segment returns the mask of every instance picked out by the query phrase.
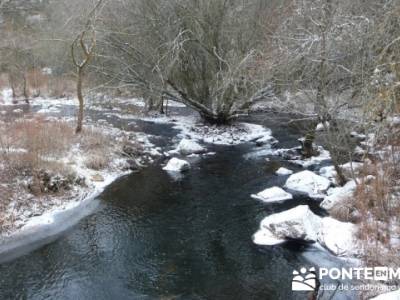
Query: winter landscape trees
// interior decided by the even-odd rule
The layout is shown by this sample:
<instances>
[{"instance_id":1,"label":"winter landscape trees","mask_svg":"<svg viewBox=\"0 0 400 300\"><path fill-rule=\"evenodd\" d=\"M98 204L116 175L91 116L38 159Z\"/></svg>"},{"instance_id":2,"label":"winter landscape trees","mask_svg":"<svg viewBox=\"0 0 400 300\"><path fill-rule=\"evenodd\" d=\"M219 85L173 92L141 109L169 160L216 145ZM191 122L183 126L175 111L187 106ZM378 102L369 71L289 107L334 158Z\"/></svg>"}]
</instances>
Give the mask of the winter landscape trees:
<instances>
[{"instance_id":1,"label":"winter landscape trees","mask_svg":"<svg viewBox=\"0 0 400 300\"><path fill-rule=\"evenodd\" d=\"M357 224L359 238L365 240L369 259L380 262L379 252L384 248L394 257L391 239L395 234L389 224L399 224L398 214L399 210L398 187L400 183L398 138L399 112L400 0L216 0L208 1L186 0L95 0L89 1L29 0L0 0L0 104L24 104L29 112L37 97L46 103L45 114L55 108L46 100L77 102L75 135L70 124L36 118L23 122L13 115L25 113L21 108L4 110L4 120L0 122L0 150L7 170L15 176L21 173L31 177L36 194L47 191L49 182L45 168L57 172L60 166L53 160L68 161L73 164L71 152L84 153L87 149L94 157L81 157L76 162L76 170L90 173L90 183L101 181L100 170L111 168L137 170L156 156L185 155L204 155L205 147L185 138L178 144L189 149L148 150L150 144L145 138L142 146L130 133L110 130L104 118L118 117L122 114L151 117L165 115L171 105L188 108L201 120L201 124L188 124L187 119L161 118L160 122L168 120L195 140L201 137L205 143L221 143L227 139L230 144L253 142L260 147L276 144L276 140L264 131L238 123L254 115L270 118L283 115L301 134L299 147L271 152L306 168L314 168L324 154L332 165L317 171L330 179L313 176L323 183L324 189L316 194L328 197L328 188L332 185L343 193L352 190L354 197L337 206L331 215L341 220ZM111 111L100 119L103 126L94 130L95 122L84 114L89 100ZM169 170L180 164L182 169L189 170L189 164L174 157ZM53 149L49 140L60 138L63 133L61 149ZM119 137L114 146L108 139L114 134ZM67 188L81 177L73 175ZM371 220L379 224L379 230L370 225ZM141 108L140 112L129 106L134 104ZM139 126L132 121L126 127ZM284 169L285 177L292 171ZM371 236L376 244L371 248ZM380 231L383 227L387 229L383 235Z\"/></svg>"}]
</instances>

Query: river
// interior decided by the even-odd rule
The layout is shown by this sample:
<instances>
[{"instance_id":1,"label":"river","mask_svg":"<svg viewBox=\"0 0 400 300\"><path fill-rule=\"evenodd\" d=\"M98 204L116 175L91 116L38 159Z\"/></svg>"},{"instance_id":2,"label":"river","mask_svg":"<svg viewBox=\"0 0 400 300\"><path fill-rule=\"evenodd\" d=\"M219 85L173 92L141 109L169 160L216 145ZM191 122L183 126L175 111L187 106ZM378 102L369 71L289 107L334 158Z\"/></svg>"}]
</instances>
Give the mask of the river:
<instances>
[{"instance_id":1,"label":"river","mask_svg":"<svg viewBox=\"0 0 400 300\"><path fill-rule=\"evenodd\" d=\"M94 213L85 218L53 242L17 259L0 265L0 299L275 299L305 299L305 293L292 293L291 288L292 271L310 263L303 254L308 246L292 243L286 245L266 248L252 244L251 236L257 230L260 220L267 215L306 203L311 203L306 199L298 199L282 204L268 206L250 198L250 194L274 185L282 185L285 178L275 176L273 172L279 165L289 166L277 157L272 157L267 162L263 156L246 157L256 149L254 145L246 144L237 146L218 146L208 145L208 149L217 153L212 156L206 156L193 163L191 171L178 180L169 176L157 163L139 172L121 178L108 187L99 197L100 204ZM252 120L272 128L274 136L282 143L278 146L289 146L295 144L296 132L290 131L283 120L279 121L260 115ZM138 122L140 129L155 135L159 145L169 145L177 133L170 125L147 122ZM91 117L100 119L102 112L92 112ZM312 203L313 209L317 210L317 204Z\"/></svg>"}]
</instances>

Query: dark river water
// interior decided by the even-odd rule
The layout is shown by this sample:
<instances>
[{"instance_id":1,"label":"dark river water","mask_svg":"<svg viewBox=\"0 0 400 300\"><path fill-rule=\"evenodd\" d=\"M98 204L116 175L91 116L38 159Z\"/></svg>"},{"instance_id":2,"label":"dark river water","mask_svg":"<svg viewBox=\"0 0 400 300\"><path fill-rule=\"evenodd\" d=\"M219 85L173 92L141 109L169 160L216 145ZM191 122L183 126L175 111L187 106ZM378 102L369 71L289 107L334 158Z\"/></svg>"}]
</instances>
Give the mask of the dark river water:
<instances>
[{"instance_id":1,"label":"dark river water","mask_svg":"<svg viewBox=\"0 0 400 300\"><path fill-rule=\"evenodd\" d=\"M292 271L310 263L303 255L306 246L291 244L269 248L257 247L252 243L251 236L258 228L260 220L271 213L287 209L308 201L299 199L285 204L268 206L250 198L250 195L270 186L283 184L285 179L272 174L278 166L285 163L274 157L267 163L264 156L246 159L245 155L255 150L254 145L228 146L208 146L209 150L217 152L215 156L208 156L192 163L193 169L179 180L174 180L156 164L136 173L117 180L100 195L100 205L96 211L53 242L24 256L0 265L0 299L306 299L306 294L291 291ZM273 127L274 136L282 141L281 146L288 146L296 135L283 126L266 118L256 118L257 121ZM147 123L141 123L144 130L163 137L159 142L167 144L177 133L166 125Z\"/></svg>"}]
</instances>

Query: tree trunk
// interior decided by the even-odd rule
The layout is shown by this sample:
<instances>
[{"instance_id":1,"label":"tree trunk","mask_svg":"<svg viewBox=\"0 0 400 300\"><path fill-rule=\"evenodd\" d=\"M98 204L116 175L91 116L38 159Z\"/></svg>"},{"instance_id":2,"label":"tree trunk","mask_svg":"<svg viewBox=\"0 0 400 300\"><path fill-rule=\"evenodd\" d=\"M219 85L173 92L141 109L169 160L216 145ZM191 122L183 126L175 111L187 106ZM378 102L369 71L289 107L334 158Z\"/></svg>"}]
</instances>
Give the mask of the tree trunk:
<instances>
[{"instance_id":1,"label":"tree trunk","mask_svg":"<svg viewBox=\"0 0 400 300\"><path fill-rule=\"evenodd\" d=\"M334 168L337 174L337 179L339 187L340 186L344 186L342 185L346 184L346 178L343 173L342 168L337 164L339 163L333 162Z\"/></svg>"},{"instance_id":2,"label":"tree trunk","mask_svg":"<svg viewBox=\"0 0 400 300\"><path fill-rule=\"evenodd\" d=\"M78 68L77 90L77 95L79 103L78 116L77 122L76 133L81 133L82 131L83 124L84 110L84 101L82 93L82 82L83 72L83 68Z\"/></svg>"},{"instance_id":3,"label":"tree trunk","mask_svg":"<svg viewBox=\"0 0 400 300\"><path fill-rule=\"evenodd\" d=\"M27 90L27 81L26 76L27 75L23 74L23 91L24 99L27 105L28 103L29 105L29 98Z\"/></svg>"}]
</instances>

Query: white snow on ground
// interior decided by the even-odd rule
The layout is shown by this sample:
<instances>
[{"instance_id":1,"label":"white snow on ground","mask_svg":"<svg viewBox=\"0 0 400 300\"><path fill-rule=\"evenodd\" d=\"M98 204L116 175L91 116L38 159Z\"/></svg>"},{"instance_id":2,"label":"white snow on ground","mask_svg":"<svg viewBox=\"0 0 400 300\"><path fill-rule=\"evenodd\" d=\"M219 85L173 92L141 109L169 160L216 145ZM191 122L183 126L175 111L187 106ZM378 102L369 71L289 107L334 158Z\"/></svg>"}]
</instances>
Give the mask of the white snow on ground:
<instances>
[{"instance_id":1,"label":"white snow on ground","mask_svg":"<svg viewBox=\"0 0 400 300\"><path fill-rule=\"evenodd\" d=\"M186 171L190 169L190 165L187 161L176 158L171 158L165 167L163 167L163 170L171 172L182 172Z\"/></svg>"},{"instance_id":2,"label":"white snow on ground","mask_svg":"<svg viewBox=\"0 0 400 300\"><path fill-rule=\"evenodd\" d=\"M322 218L321 226L318 230L318 241L321 245L325 247L337 256L355 257L360 255L360 249L357 245L356 241L355 236L357 232L357 228L355 224L349 223L341 222L337 220L330 217Z\"/></svg>"},{"instance_id":3,"label":"white snow on ground","mask_svg":"<svg viewBox=\"0 0 400 300\"><path fill-rule=\"evenodd\" d=\"M321 218L313 214L307 205L301 205L284 212L273 214L263 219L261 222L259 231L263 233L262 235L270 235L270 234L278 240L292 239L296 239L311 242L317 241L317 231L321 223ZM261 236L261 233L257 234Z\"/></svg>"},{"instance_id":4,"label":"white snow on ground","mask_svg":"<svg viewBox=\"0 0 400 300\"><path fill-rule=\"evenodd\" d=\"M279 176L284 176L293 174L293 171L283 167L281 167L274 173Z\"/></svg>"},{"instance_id":5,"label":"white snow on ground","mask_svg":"<svg viewBox=\"0 0 400 300\"><path fill-rule=\"evenodd\" d=\"M186 155L194 154L198 154L206 152L206 148L205 148L198 143L194 140L186 139L182 139L179 144L177 148L177 149L181 154Z\"/></svg>"},{"instance_id":6,"label":"white snow on ground","mask_svg":"<svg viewBox=\"0 0 400 300\"><path fill-rule=\"evenodd\" d=\"M279 244L286 240L294 239L309 242L317 242L337 256L356 257L360 255L360 247L358 247L355 236L357 231L356 224L341 222L329 217L320 217L314 214L307 205L301 205L286 211L268 216L261 221L259 230L253 236L253 242L259 245L265 245L269 246Z\"/></svg>"},{"instance_id":7,"label":"white snow on ground","mask_svg":"<svg viewBox=\"0 0 400 300\"><path fill-rule=\"evenodd\" d=\"M253 235L253 242L258 245L267 246L271 246L281 244L285 242L287 240L285 239L280 239L275 237L273 233L269 230L265 228L262 228Z\"/></svg>"},{"instance_id":8,"label":"white snow on ground","mask_svg":"<svg viewBox=\"0 0 400 300\"><path fill-rule=\"evenodd\" d=\"M289 193L278 187L271 187L273 188L268 188L256 194L252 194L251 196L252 198L260 200L267 203L273 203L280 202L293 199L292 195Z\"/></svg>"},{"instance_id":9,"label":"white snow on ground","mask_svg":"<svg viewBox=\"0 0 400 300\"><path fill-rule=\"evenodd\" d=\"M400 300L400 290L395 290L397 291L394 291L382 294L370 299L371 300Z\"/></svg>"},{"instance_id":10,"label":"white snow on ground","mask_svg":"<svg viewBox=\"0 0 400 300\"><path fill-rule=\"evenodd\" d=\"M209 126L199 123L198 117L192 116L176 116L170 117L166 116L141 118L133 115L132 118L140 119L144 121L167 124L172 124L174 128L182 132L178 135L182 138L188 138L212 144L221 145L236 145L248 142L255 142L260 139L270 139L273 144L277 141L273 138L271 130L261 125L242 122L236 123L230 126L217 126L213 125Z\"/></svg>"},{"instance_id":11,"label":"white snow on ground","mask_svg":"<svg viewBox=\"0 0 400 300\"><path fill-rule=\"evenodd\" d=\"M12 105L13 103L12 94L12 90L10 89L4 89L1 91L0 100L0 105Z\"/></svg>"},{"instance_id":12,"label":"white snow on ground","mask_svg":"<svg viewBox=\"0 0 400 300\"><path fill-rule=\"evenodd\" d=\"M318 175L308 170L304 170L306 171L299 172L292 175L288 178L285 184L285 188L291 191L307 194L310 198L317 199L323 199L327 190L330 187L331 183L329 180L324 177Z\"/></svg>"},{"instance_id":13,"label":"white snow on ground","mask_svg":"<svg viewBox=\"0 0 400 300\"><path fill-rule=\"evenodd\" d=\"M63 205L54 207L50 210L39 216L29 218L25 225L12 234L15 234L30 228L33 227L38 227L38 226L51 224L55 221L55 216L61 213L79 206L83 202L87 199L92 198L98 195L109 185L118 178L130 172L122 172L118 173L116 172L111 174L103 173L104 181L99 181L95 182L90 179L92 177L86 177L86 183L89 183L89 187L93 190L88 194L82 191L75 201L71 201L67 202ZM89 173L86 174L89 175Z\"/></svg>"},{"instance_id":14,"label":"white snow on ground","mask_svg":"<svg viewBox=\"0 0 400 300\"><path fill-rule=\"evenodd\" d=\"M330 160L331 158L329 151L325 150L322 146L318 146L318 151L321 153L317 156L313 156L309 158L303 159L294 160L290 160L290 162L294 163L301 166L305 168L307 168L311 166L318 165L322 163Z\"/></svg>"},{"instance_id":15,"label":"white snow on ground","mask_svg":"<svg viewBox=\"0 0 400 300\"><path fill-rule=\"evenodd\" d=\"M342 187L337 187L331 188L327 191L327 195L321 203L320 206L326 210L329 210L333 208L337 205L340 205L340 203L352 197L354 193L356 190L356 184L354 180L348 182Z\"/></svg>"}]
</instances>

